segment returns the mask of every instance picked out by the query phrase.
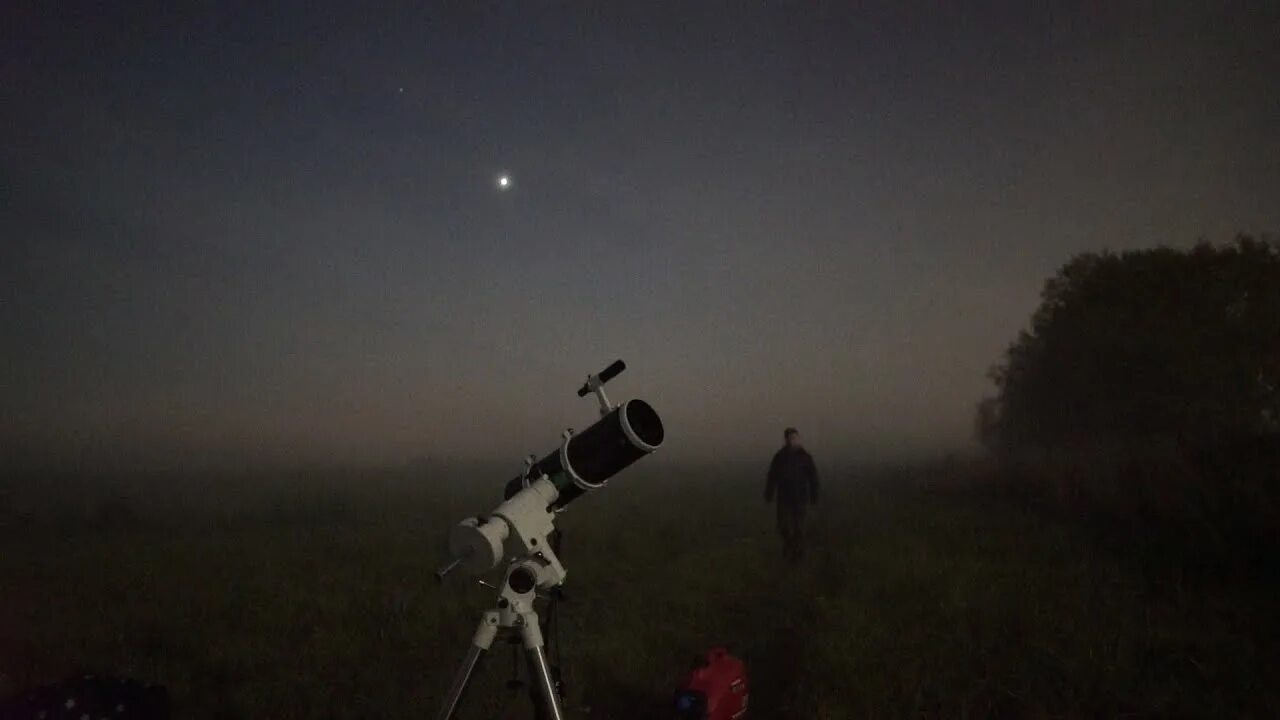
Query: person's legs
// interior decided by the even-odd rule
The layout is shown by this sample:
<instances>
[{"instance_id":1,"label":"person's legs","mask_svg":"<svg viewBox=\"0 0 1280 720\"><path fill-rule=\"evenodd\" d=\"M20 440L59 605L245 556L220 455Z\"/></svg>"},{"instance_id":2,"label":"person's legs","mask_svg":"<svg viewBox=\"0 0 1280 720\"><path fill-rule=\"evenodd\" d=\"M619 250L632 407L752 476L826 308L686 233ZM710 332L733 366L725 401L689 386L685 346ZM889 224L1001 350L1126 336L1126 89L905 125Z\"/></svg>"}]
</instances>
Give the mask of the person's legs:
<instances>
[{"instance_id":1,"label":"person's legs","mask_svg":"<svg viewBox=\"0 0 1280 720\"><path fill-rule=\"evenodd\" d=\"M794 517L794 523L792 535L792 562L798 562L802 559L804 554L803 521L803 515L798 513Z\"/></svg>"},{"instance_id":2,"label":"person's legs","mask_svg":"<svg viewBox=\"0 0 1280 720\"><path fill-rule=\"evenodd\" d=\"M779 534L782 540L784 559L790 560L792 554L793 536L793 526L791 520L791 516L786 505L780 502L777 508L777 525Z\"/></svg>"},{"instance_id":3,"label":"person's legs","mask_svg":"<svg viewBox=\"0 0 1280 720\"><path fill-rule=\"evenodd\" d=\"M787 561L796 562L802 553L801 538L804 510L803 506L798 506L780 503L778 507L778 521L779 531L782 537L784 557Z\"/></svg>"},{"instance_id":4,"label":"person's legs","mask_svg":"<svg viewBox=\"0 0 1280 720\"><path fill-rule=\"evenodd\" d=\"M791 533L793 550L793 562L797 562L802 559L805 551L804 530L806 509L803 504L799 504L792 509L792 520L793 524Z\"/></svg>"}]
</instances>

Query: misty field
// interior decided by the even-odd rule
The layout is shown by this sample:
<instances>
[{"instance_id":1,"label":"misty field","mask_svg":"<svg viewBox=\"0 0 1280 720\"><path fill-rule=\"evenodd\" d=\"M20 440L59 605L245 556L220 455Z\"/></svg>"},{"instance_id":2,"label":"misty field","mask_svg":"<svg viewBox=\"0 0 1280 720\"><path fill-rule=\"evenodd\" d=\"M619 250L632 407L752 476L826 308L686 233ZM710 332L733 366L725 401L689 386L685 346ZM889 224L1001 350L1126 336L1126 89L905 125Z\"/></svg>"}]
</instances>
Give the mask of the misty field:
<instances>
[{"instance_id":1,"label":"misty field","mask_svg":"<svg viewBox=\"0 0 1280 720\"><path fill-rule=\"evenodd\" d=\"M562 515L568 600L561 608L561 652L571 717L663 718L673 687L692 656L713 644L726 644L750 665L754 718L955 717L1273 716L1280 711L1275 584L1254 578L1228 579L1185 573L1171 553L1133 533L1103 532L990 495L939 489L922 473L826 473L823 502L811 517L813 549L800 568L785 569L757 472L644 467L643 463ZM443 558L442 538L453 521L496 504L505 475L471 472L464 482L352 473L312 484L196 483L145 494L136 485L112 498L54 511L40 506L39 493L66 498L66 488L36 488L34 501L12 489L12 510L0 530L0 695L79 672L113 673L162 682L173 692L176 718L429 718L493 592L457 576L440 585L431 574ZM528 701L504 688L512 669L507 647L498 647L466 700L461 718L526 717Z\"/></svg>"}]
</instances>

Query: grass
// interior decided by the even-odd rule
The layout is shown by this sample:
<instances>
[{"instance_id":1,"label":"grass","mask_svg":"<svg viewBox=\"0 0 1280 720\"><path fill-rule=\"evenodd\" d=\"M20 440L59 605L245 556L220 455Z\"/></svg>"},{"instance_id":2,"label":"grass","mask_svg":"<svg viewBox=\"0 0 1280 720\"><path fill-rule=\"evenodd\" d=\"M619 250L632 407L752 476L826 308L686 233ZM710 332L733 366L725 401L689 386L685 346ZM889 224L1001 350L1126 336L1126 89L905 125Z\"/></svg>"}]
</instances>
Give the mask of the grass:
<instances>
[{"instance_id":1,"label":"grass","mask_svg":"<svg viewBox=\"0 0 1280 720\"><path fill-rule=\"evenodd\" d=\"M748 661L754 718L969 717L1272 717L1280 713L1280 630L1273 584L1247 578L1212 583L1180 573L1176 559L1102 541L1089 529L996 498L924 489L888 478L858 480L833 474L811 522L812 553L799 568L786 569L755 474L638 467L561 517L569 579L559 635L572 717L663 718L674 685L694 654L722 643ZM10 525L0 539L0 693L89 669L163 682L174 694L177 718L390 718L431 716L492 592L458 578L439 586L432 576L448 526L498 493L501 480L475 481L471 493L355 475L308 494L277 488L273 500L237 502L235 511L210 511L187 498L182 512L150 510L129 523L81 528L72 523ZM526 702L503 687L510 671L506 648L499 648L468 696L461 718L527 717Z\"/></svg>"}]
</instances>

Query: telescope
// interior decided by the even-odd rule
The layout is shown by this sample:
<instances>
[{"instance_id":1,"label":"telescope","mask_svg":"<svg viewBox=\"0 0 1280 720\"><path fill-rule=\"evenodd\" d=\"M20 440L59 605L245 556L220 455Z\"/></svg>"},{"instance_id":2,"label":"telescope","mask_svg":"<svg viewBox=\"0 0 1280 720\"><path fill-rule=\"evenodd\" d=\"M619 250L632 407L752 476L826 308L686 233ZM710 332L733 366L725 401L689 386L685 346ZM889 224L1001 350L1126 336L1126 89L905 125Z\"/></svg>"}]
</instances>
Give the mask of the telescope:
<instances>
[{"instance_id":1,"label":"telescope","mask_svg":"<svg viewBox=\"0 0 1280 720\"><path fill-rule=\"evenodd\" d=\"M449 560L436 574L441 579L458 567L477 576L507 564L496 607L483 614L469 649L437 717L441 720L451 719L481 657L502 632L524 645L541 704L535 706L539 718L563 720L559 686L547 661L543 625L533 604L540 591L547 593L563 584L567 573L558 556L558 535L554 524L555 516L579 497L605 486L614 475L661 446L665 432L657 412L644 400L633 399L614 406L606 395L604 385L626 368L619 359L597 374L590 374L577 393L580 398L593 393L599 404L599 419L581 433L565 430L557 447L538 460L534 454L526 458L524 469L504 486L504 500L488 514L466 518L451 530L448 540Z\"/></svg>"},{"instance_id":2,"label":"telescope","mask_svg":"<svg viewBox=\"0 0 1280 720\"><path fill-rule=\"evenodd\" d=\"M560 510L585 493L604 486L611 477L660 446L664 436L663 426L655 410L643 400L632 399L615 408L611 406L602 385L625 369L624 362L617 360L598 375L592 375L578 392L579 398L592 391L597 394L601 408L601 419L581 433L574 435L571 429L565 432L560 446L536 462L529 462L525 472L508 482L504 495L508 499L529 485L530 479L546 476L555 484L558 494L553 509Z\"/></svg>"}]
</instances>

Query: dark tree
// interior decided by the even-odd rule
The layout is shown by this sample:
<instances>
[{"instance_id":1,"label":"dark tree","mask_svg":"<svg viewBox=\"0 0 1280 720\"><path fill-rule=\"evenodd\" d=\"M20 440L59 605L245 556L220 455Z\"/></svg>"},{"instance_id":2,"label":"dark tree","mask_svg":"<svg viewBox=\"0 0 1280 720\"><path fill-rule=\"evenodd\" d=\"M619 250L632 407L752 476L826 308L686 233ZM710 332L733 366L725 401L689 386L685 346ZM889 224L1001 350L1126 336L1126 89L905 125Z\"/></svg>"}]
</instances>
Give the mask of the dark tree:
<instances>
[{"instance_id":1,"label":"dark tree","mask_svg":"<svg viewBox=\"0 0 1280 720\"><path fill-rule=\"evenodd\" d=\"M1125 441L1164 438L1201 446L1267 431L1280 419L1280 245L1242 235L1228 246L1201 244L1187 252L1166 248L1118 253L1084 254L1071 259L1046 285L1029 329L1021 333L991 374L999 393L979 407L978 434L987 445L1005 449L1060 446L1080 441Z\"/></svg>"}]
</instances>

